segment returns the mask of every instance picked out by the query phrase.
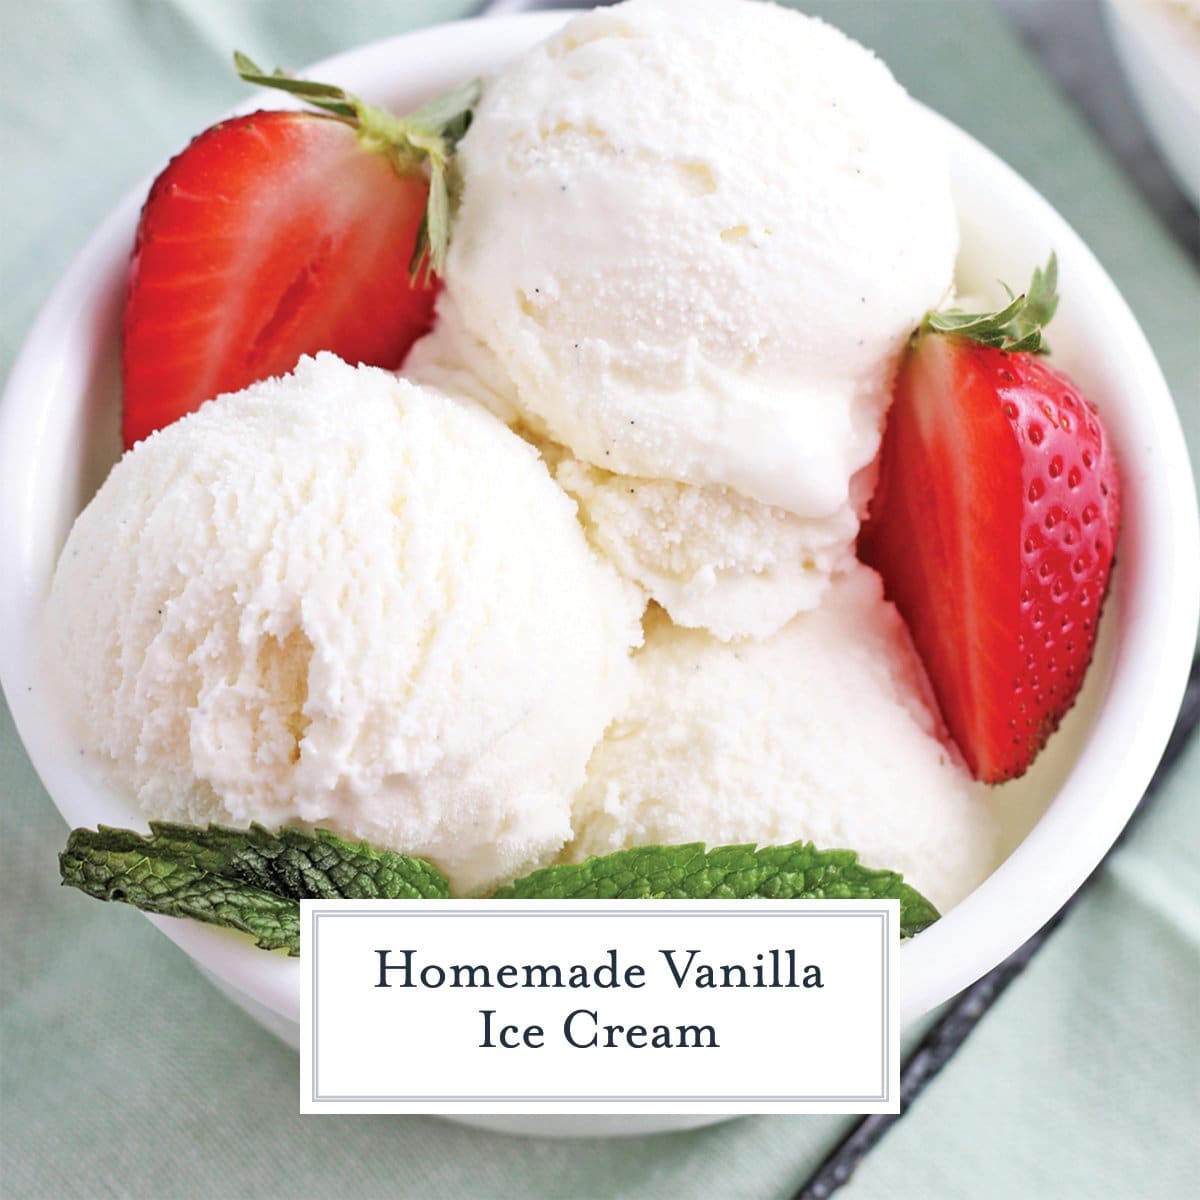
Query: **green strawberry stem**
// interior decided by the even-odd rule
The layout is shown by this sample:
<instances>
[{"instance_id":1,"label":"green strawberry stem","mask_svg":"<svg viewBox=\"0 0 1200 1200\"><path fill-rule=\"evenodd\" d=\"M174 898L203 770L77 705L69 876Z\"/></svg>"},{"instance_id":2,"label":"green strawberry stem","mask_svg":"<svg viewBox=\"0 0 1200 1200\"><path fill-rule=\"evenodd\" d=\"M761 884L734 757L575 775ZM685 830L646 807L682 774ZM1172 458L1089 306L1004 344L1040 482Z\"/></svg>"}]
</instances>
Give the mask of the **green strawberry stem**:
<instances>
[{"instance_id":1,"label":"green strawberry stem","mask_svg":"<svg viewBox=\"0 0 1200 1200\"><path fill-rule=\"evenodd\" d=\"M449 242L452 211L450 170L456 145L469 126L473 108L481 93L481 82L476 78L432 99L404 118L380 108L368 104L337 86L293 78L279 69L268 75L246 55L235 50L234 61L238 75L249 84L277 89L295 96L354 127L365 150L385 154L399 175L406 177L428 169L429 193L426 208L408 270L414 283L427 283L431 273L442 274Z\"/></svg>"},{"instance_id":2,"label":"green strawberry stem","mask_svg":"<svg viewBox=\"0 0 1200 1200\"><path fill-rule=\"evenodd\" d=\"M1015 297L1006 284L1002 284L1010 298L1010 303L1000 310L987 313L969 313L959 309L932 311L923 319L920 332L930 331L969 339L984 345L1012 353L1021 352L1044 354L1050 351L1042 333L1055 313L1058 304L1056 255L1052 252L1045 269L1035 268L1031 283L1026 293Z\"/></svg>"}]
</instances>

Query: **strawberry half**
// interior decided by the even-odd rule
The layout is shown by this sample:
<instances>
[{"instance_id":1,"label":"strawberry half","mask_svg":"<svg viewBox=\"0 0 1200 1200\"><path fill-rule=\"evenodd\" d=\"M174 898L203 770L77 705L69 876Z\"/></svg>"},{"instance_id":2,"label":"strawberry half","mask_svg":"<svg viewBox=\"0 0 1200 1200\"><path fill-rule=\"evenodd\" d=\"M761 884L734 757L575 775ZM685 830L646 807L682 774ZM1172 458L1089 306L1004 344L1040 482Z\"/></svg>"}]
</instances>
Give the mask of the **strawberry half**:
<instances>
[{"instance_id":1,"label":"strawberry half","mask_svg":"<svg viewBox=\"0 0 1200 1200\"><path fill-rule=\"evenodd\" d=\"M350 362L395 368L431 323L436 291L431 273L442 265L450 222L445 168L479 91L472 82L404 119L366 105L334 87L263 74L240 54L236 62L244 79L300 94L327 112L270 111L226 120L200 134L157 177L141 214L129 275L122 326L123 438L127 448L212 397L291 370L302 355L328 349Z\"/></svg>"},{"instance_id":2,"label":"strawberry half","mask_svg":"<svg viewBox=\"0 0 1200 1200\"><path fill-rule=\"evenodd\" d=\"M1102 603L1106 595L1119 524L1119 488L1115 463L1097 412L1066 376L1041 359L1041 329L1056 308L1054 256L1045 270L1036 272L1029 291L997 314L929 314L901 365L882 446L879 483L859 540L859 556L882 574L886 591L905 619L930 680L946 724L975 777L994 784L1024 773L1075 700L1092 656Z\"/></svg>"}]
</instances>

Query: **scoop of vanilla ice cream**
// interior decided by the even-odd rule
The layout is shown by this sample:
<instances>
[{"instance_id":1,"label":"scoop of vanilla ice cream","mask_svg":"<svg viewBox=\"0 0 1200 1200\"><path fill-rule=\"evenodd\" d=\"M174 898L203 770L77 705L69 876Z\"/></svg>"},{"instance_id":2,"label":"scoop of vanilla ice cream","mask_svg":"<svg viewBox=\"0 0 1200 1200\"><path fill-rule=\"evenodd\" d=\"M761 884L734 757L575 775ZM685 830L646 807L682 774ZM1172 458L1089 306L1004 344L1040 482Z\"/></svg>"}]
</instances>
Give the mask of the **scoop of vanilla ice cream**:
<instances>
[{"instance_id":1,"label":"scoop of vanilla ice cream","mask_svg":"<svg viewBox=\"0 0 1200 1200\"><path fill-rule=\"evenodd\" d=\"M640 640L641 600L587 544L568 498L556 487L534 451L488 412L371 368L353 368L326 354L302 360L294 373L218 399L141 443L123 458L73 528L60 560L49 601L50 629L84 718L86 742L153 817L202 822L312 823L434 860L459 892L476 892L550 858L568 838L570 798L583 779L587 758L633 681L628 649Z\"/></svg>"},{"instance_id":2,"label":"scoop of vanilla ice cream","mask_svg":"<svg viewBox=\"0 0 1200 1200\"><path fill-rule=\"evenodd\" d=\"M635 0L581 16L491 80L458 152L463 188L447 264L439 327L414 361L461 358L464 347L484 347L508 382L493 390L534 432L561 443L583 462L620 474L721 488L807 518L827 518L848 509L850 477L875 456L894 360L909 332L950 286L957 235L944 155L933 126L872 54L830 26L774 6L737 0Z\"/></svg>"},{"instance_id":3,"label":"scoop of vanilla ice cream","mask_svg":"<svg viewBox=\"0 0 1200 1200\"><path fill-rule=\"evenodd\" d=\"M699 487L676 482L612 474L564 454L554 467L554 478L576 500L585 530L595 545L628 578L638 583L681 626L706 629L722 641L747 636L762 638L775 633L799 611L816 607L830 582L832 571L852 565L858 520L848 506L827 518L806 518L749 499L724 486Z\"/></svg>"},{"instance_id":4,"label":"scoop of vanilla ice cream","mask_svg":"<svg viewBox=\"0 0 1200 1200\"><path fill-rule=\"evenodd\" d=\"M974 782L939 737L939 727L925 701L925 680L898 614L884 599L878 575L861 565L834 582L820 608L797 617L771 639L724 645L702 632L683 630L662 619L647 622L646 645L635 657L639 681L631 700L593 754L574 811L575 836L566 853L573 860L634 845L704 841L711 845L811 840L821 847L855 849L865 865L897 870L944 911L959 901L987 875L997 859L997 828L984 787Z\"/></svg>"}]
</instances>

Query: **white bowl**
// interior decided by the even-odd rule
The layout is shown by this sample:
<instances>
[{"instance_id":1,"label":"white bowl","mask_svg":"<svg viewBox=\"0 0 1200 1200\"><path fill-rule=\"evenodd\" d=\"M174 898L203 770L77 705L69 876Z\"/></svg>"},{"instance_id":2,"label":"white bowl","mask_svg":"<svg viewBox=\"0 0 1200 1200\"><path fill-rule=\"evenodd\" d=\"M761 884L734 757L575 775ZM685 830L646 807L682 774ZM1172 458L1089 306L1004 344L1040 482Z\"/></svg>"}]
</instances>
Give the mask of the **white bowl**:
<instances>
[{"instance_id":1,"label":"white bowl","mask_svg":"<svg viewBox=\"0 0 1200 1200\"><path fill-rule=\"evenodd\" d=\"M1193 485L1181 430L1161 373L1137 323L1097 261L1061 217L1007 166L958 129L942 121L951 148L955 191L963 229L960 282L968 292L988 291L999 277L1020 285L1054 247L1059 255L1063 301L1052 331L1056 358L1099 406L1117 449L1124 480L1124 526L1102 643L1083 698L1030 776L1002 799L1011 855L973 895L901 950L901 1020L910 1022L975 980L1015 950L1067 900L1112 844L1141 796L1164 747L1183 689L1197 621L1200 543ZM51 687L39 626L54 565L71 523L118 455L119 378L117 336L122 283L146 180L104 221L57 286L31 331L0 406L0 561L0 676L21 737L47 789L70 826L145 825L137 807L80 769L58 698ZM366 46L316 65L309 72L401 110L471 75L486 72L548 34L565 18L558 12L448 25ZM299 963L263 952L238 935L186 920L150 917L224 992L288 1042L298 1038ZM531 1132L609 1133L697 1124L695 1118L576 1118L555 1130L540 1117ZM522 1126L501 1117L492 1127Z\"/></svg>"},{"instance_id":2,"label":"white bowl","mask_svg":"<svg viewBox=\"0 0 1200 1200\"><path fill-rule=\"evenodd\" d=\"M1104 7L1107 26L1123 70L1148 125L1179 184L1186 190L1193 204L1200 208L1200 24L1179 7L1162 0L1106 0Z\"/></svg>"}]
</instances>

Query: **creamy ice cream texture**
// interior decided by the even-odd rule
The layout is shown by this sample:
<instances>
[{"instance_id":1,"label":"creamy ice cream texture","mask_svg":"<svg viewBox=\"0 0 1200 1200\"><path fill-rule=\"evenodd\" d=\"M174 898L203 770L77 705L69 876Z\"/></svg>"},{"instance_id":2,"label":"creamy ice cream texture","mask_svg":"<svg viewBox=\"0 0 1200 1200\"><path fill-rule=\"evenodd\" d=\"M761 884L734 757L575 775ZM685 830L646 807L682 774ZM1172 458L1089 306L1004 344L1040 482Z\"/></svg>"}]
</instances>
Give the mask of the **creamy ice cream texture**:
<instances>
[{"instance_id":1,"label":"creamy ice cream texture","mask_svg":"<svg viewBox=\"0 0 1200 1200\"><path fill-rule=\"evenodd\" d=\"M703 632L679 628L661 617L647 623L646 645L636 656L638 686L589 762L587 782L576 799L569 857L578 859L631 845L701 841L714 845L751 843L774 845L804 839L823 847L853 847L865 864L896 869L944 911L964 898L995 865L998 833L983 785L974 782L939 738L937 724L923 696L924 677L898 613L883 600L881 581L862 565L839 577L818 609L799 615L771 638L725 645Z\"/></svg>"},{"instance_id":2,"label":"creamy ice cream texture","mask_svg":"<svg viewBox=\"0 0 1200 1200\"><path fill-rule=\"evenodd\" d=\"M616 475L588 465L568 455L556 462L555 479L578 501L581 519L593 542L626 577L637 581L680 625L703 628L725 641L744 636L765 637L775 633L795 612L816 607L835 570L852 565L858 522L848 506L826 519L798 517L774 506L764 506L722 486L693 487L666 480Z\"/></svg>"},{"instance_id":3,"label":"creamy ice cream texture","mask_svg":"<svg viewBox=\"0 0 1200 1200\"><path fill-rule=\"evenodd\" d=\"M991 869L995 837L987 804L942 739L903 625L853 551L897 354L910 329L949 287L957 234L943 160L928 127L880 62L834 29L786 10L734 0L693 4L634 2L582 16L492 80L460 153L464 184L435 332L410 355L407 380L319 355L289 375L216 400L127 453L70 533L49 598L50 629L86 725L85 742L152 816L194 821L312 823L434 860L460 894L480 891L548 861L656 842L812 842L857 850L865 864L901 870L943 908L956 902Z\"/></svg>"},{"instance_id":4,"label":"creamy ice cream texture","mask_svg":"<svg viewBox=\"0 0 1200 1200\"><path fill-rule=\"evenodd\" d=\"M463 190L447 267L439 328L412 355L407 369L435 381L449 372L507 418L562 446L587 467L656 484L652 503L643 487L600 486L585 469L562 474L597 542L680 623L707 627L721 637L769 635L797 611L815 606L836 562L833 544L849 550L869 483L851 484L876 455L891 375L905 338L950 287L958 234L944 153L928 120L871 53L828 25L773 6L732 0L633 2L581 16L490 82L460 152ZM713 535L731 516L750 538ZM787 544L787 564L761 547ZM671 530L683 531L683 554Z\"/></svg>"},{"instance_id":5,"label":"creamy ice cream texture","mask_svg":"<svg viewBox=\"0 0 1200 1200\"><path fill-rule=\"evenodd\" d=\"M63 551L50 598L50 627L86 722L89 744L152 816L199 822L314 823L430 858L446 871L460 894L479 890L547 860L570 836L569 805L589 755L631 683L628 647L641 640L639 598L586 544L569 499L555 486L535 452L489 414L371 368L354 369L324 354L301 362L294 375L221 398L143 442L123 458L76 524Z\"/></svg>"}]
</instances>

